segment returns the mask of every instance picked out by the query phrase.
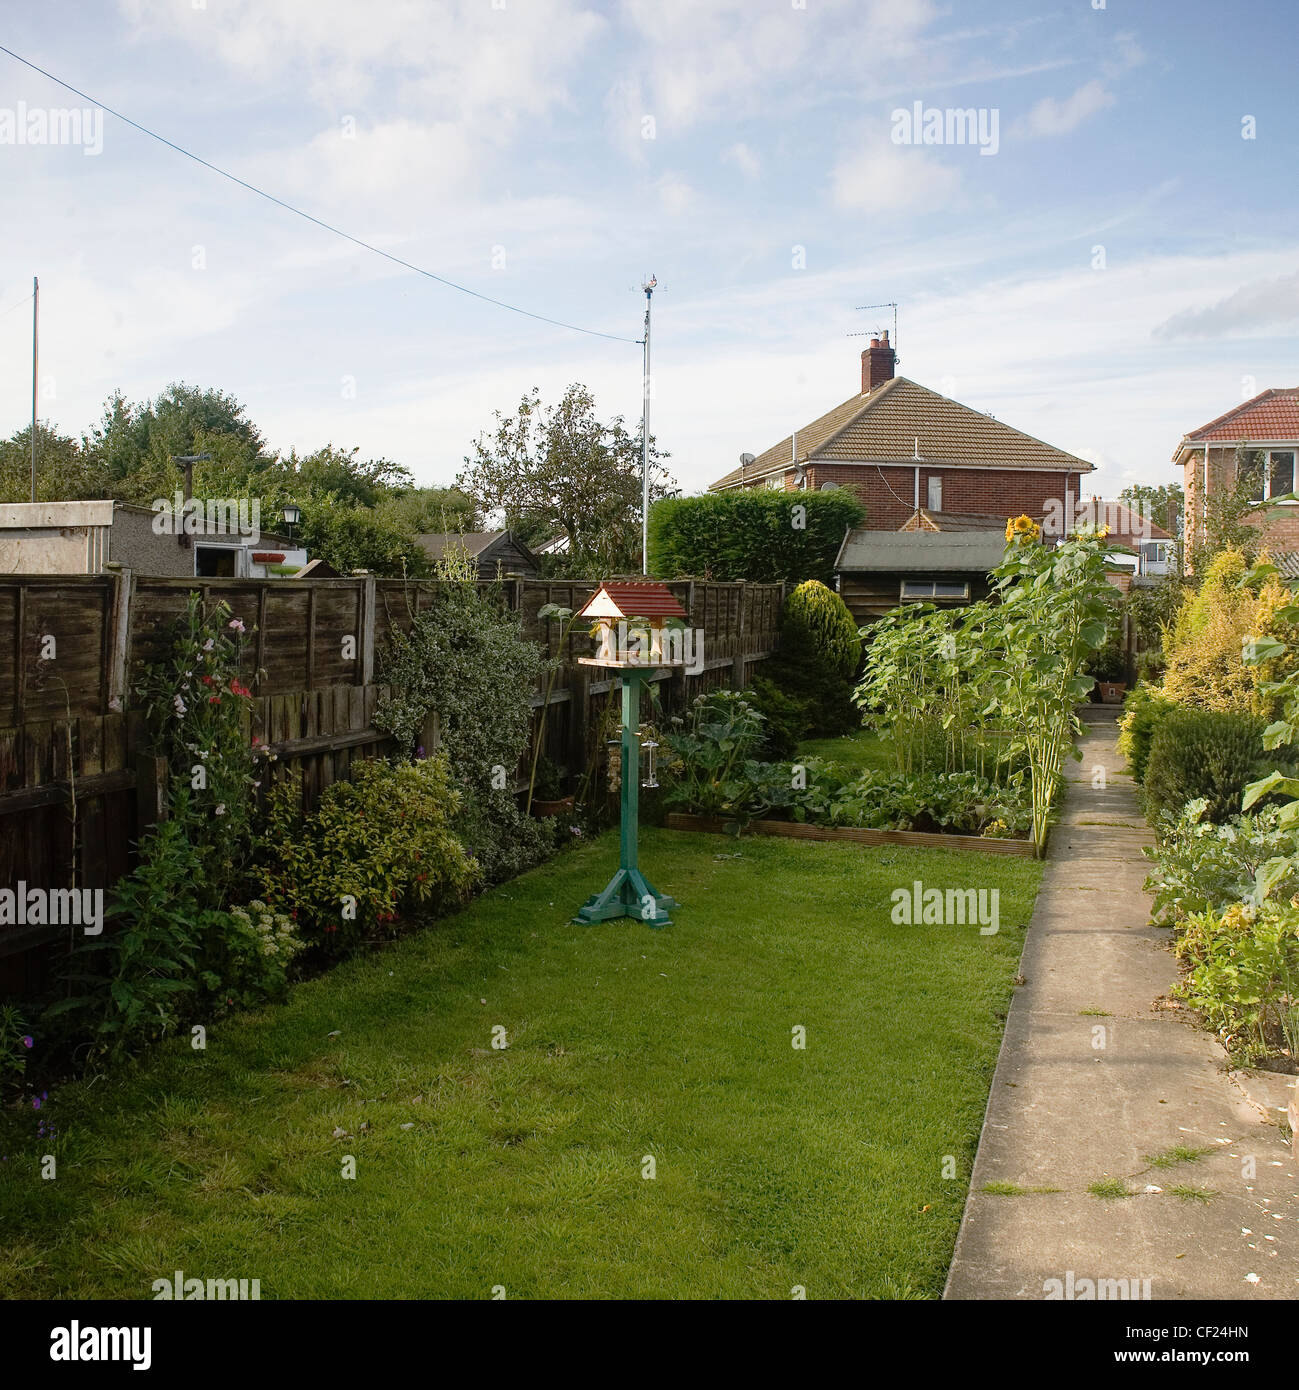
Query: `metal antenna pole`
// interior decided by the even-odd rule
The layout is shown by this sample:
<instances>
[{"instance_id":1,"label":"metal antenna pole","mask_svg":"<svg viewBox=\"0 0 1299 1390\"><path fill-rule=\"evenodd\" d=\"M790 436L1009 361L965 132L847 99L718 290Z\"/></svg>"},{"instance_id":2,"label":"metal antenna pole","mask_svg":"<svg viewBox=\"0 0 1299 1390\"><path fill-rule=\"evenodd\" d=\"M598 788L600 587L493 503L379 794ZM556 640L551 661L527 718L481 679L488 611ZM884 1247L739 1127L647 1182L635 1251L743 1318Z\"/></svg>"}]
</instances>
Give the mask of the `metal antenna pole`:
<instances>
[{"instance_id":1,"label":"metal antenna pole","mask_svg":"<svg viewBox=\"0 0 1299 1390\"><path fill-rule=\"evenodd\" d=\"M656 286L656 277L652 276L642 284L646 299L643 353L642 496L642 574L648 578L648 524L650 481L649 446L650 435L651 307L653 290Z\"/></svg>"},{"instance_id":2,"label":"metal antenna pole","mask_svg":"<svg viewBox=\"0 0 1299 1390\"><path fill-rule=\"evenodd\" d=\"M38 277L33 276L33 356L32 379L32 414L30 500L34 504L37 499L37 422L38 400L38 322L39 288Z\"/></svg>"}]
</instances>

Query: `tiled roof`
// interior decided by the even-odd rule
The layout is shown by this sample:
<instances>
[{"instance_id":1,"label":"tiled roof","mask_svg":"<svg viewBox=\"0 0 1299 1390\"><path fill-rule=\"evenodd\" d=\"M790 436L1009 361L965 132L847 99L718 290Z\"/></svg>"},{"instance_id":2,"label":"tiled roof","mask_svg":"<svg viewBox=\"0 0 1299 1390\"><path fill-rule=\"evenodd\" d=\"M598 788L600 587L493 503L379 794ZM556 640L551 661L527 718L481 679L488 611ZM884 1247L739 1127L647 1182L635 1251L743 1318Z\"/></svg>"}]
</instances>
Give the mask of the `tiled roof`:
<instances>
[{"instance_id":1,"label":"tiled roof","mask_svg":"<svg viewBox=\"0 0 1299 1390\"><path fill-rule=\"evenodd\" d=\"M440 533L423 533L416 536L415 540L432 559L440 559L449 546L462 548L472 557L476 557L497 541L507 535L506 531L496 531L473 533L446 532Z\"/></svg>"},{"instance_id":2,"label":"tiled roof","mask_svg":"<svg viewBox=\"0 0 1299 1390\"><path fill-rule=\"evenodd\" d=\"M797 432L797 462L914 463L917 451L921 464L1092 472L1094 465L902 377L894 377L866 395L856 395ZM789 468L795 459L795 436L787 436L744 469L735 469L711 485L713 491Z\"/></svg>"},{"instance_id":3,"label":"tiled roof","mask_svg":"<svg viewBox=\"0 0 1299 1390\"><path fill-rule=\"evenodd\" d=\"M1005 525L1010 515L976 514L966 514L938 511L921 508L899 530L903 531L974 532L995 531L1003 534Z\"/></svg>"},{"instance_id":4,"label":"tiled roof","mask_svg":"<svg viewBox=\"0 0 1299 1390\"><path fill-rule=\"evenodd\" d=\"M602 584L583 609L583 615L602 594L607 595L624 617L656 618L661 617L687 617L685 610L664 583L653 581L608 581Z\"/></svg>"},{"instance_id":5,"label":"tiled roof","mask_svg":"<svg viewBox=\"0 0 1299 1390\"><path fill-rule=\"evenodd\" d=\"M1299 440L1299 388L1271 388L1185 435L1173 457L1188 443L1233 443L1252 440L1283 441Z\"/></svg>"}]
</instances>

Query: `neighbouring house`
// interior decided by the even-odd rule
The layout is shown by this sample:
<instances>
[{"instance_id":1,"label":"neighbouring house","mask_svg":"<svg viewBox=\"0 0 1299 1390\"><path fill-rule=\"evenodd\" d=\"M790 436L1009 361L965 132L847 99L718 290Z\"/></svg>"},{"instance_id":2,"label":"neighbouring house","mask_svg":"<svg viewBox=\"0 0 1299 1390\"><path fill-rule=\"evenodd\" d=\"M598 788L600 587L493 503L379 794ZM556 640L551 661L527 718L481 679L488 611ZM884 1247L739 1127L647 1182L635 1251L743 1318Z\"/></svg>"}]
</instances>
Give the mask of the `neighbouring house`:
<instances>
[{"instance_id":1,"label":"neighbouring house","mask_svg":"<svg viewBox=\"0 0 1299 1390\"><path fill-rule=\"evenodd\" d=\"M1299 388L1270 388L1184 435L1173 453L1173 462L1182 469L1185 504L1185 536L1188 555L1207 538L1208 513L1215 499L1230 498L1243 483L1254 506L1240 519L1256 530L1282 569L1299 567L1299 502L1294 500L1299 442Z\"/></svg>"},{"instance_id":2,"label":"neighbouring house","mask_svg":"<svg viewBox=\"0 0 1299 1390\"><path fill-rule=\"evenodd\" d=\"M191 510L199 500L190 498L172 508L144 507L113 500L96 500L0 504L0 574L95 574L116 566L154 577L217 577L254 578L294 576L308 561L308 552L286 536L260 530L259 513L248 504L206 503L206 511Z\"/></svg>"},{"instance_id":3,"label":"neighbouring house","mask_svg":"<svg viewBox=\"0 0 1299 1390\"><path fill-rule=\"evenodd\" d=\"M414 538L432 561L437 562L455 549L463 549L475 563L481 580L511 577L536 578L540 570L537 556L508 530L474 533L445 532L420 534Z\"/></svg>"},{"instance_id":4,"label":"neighbouring house","mask_svg":"<svg viewBox=\"0 0 1299 1390\"><path fill-rule=\"evenodd\" d=\"M894 373L896 358L886 332L861 354L861 391L815 420L710 485L710 491L750 488L825 490L836 487L852 488L867 508L862 530L895 533L921 511L985 517L999 530L1009 517L1026 514L1042 522L1052 504L1067 511L1094 465Z\"/></svg>"},{"instance_id":5,"label":"neighbouring house","mask_svg":"<svg viewBox=\"0 0 1299 1390\"><path fill-rule=\"evenodd\" d=\"M1089 497L1080 500L1073 515L1076 524L1108 528L1110 545L1106 558L1110 567L1127 571L1134 577L1156 579L1169 573L1175 566L1176 538L1141 509L1127 501Z\"/></svg>"},{"instance_id":6,"label":"neighbouring house","mask_svg":"<svg viewBox=\"0 0 1299 1390\"><path fill-rule=\"evenodd\" d=\"M856 623L863 625L907 602L928 602L940 607L963 606L986 597L990 589L989 575L1003 560L1005 547L1004 522L998 521L993 528L965 528L958 523L949 528L929 525L936 515L925 513L925 519L911 529L885 533L859 528L847 533L835 563L837 586Z\"/></svg>"}]
</instances>

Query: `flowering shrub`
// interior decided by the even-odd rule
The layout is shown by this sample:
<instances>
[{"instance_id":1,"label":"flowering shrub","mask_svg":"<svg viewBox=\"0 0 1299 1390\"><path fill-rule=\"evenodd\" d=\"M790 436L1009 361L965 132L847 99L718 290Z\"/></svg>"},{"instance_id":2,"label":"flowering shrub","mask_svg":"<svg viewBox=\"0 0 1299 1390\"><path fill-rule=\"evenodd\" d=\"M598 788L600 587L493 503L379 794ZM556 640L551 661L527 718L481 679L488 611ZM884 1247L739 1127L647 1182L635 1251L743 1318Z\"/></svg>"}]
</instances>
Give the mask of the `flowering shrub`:
<instances>
[{"instance_id":1,"label":"flowering shrub","mask_svg":"<svg viewBox=\"0 0 1299 1390\"><path fill-rule=\"evenodd\" d=\"M229 914L229 923L220 940L223 957L222 968L212 973L211 986L219 991L224 980L230 982L228 987L238 991L238 1002L248 1004L282 996L287 988L289 965L304 947L288 914L275 912L262 901L255 900L246 907L233 907Z\"/></svg>"},{"instance_id":2,"label":"flowering shrub","mask_svg":"<svg viewBox=\"0 0 1299 1390\"><path fill-rule=\"evenodd\" d=\"M162 656L144 669L135 688L145 711L153 748L167 759L172 816L183 806L188 834L203 860L214 906L223 904L237 893L248 851L255 790L258 784L257 752L250 748L245 728L253 692L240 678L242 640L248 635L245 625L220 601L205 610L201 594L189 593L185 610L166 633Z\"/></svg>"},{"instance_id":3,"label":"flowering shrub","mask_svg":"<svg viewBox=\"0 0 1299 1390\"><path fill-rule=\"evenodd\" d=\"M1221 912L1208 912L1192 916L1183 923L1176 944L1177 954L1190 968L1176 992L1201 1013L1237 1060L1248 1063L1266 1054L1284 1049L1292 1058L1299 1057L1299 897L1286 902L1271 898L1258 905L1250 902L1234 904Z\"/></svg>"},{"instance_id":4,"label":"flowering shrub","mask_svg":"<svg viewBox=\"0 0 1299 1390\"><path fill-rule=\"evenodd\" d=\"M313 814L302 817L300 784L295 777L282 781L268 796L267 826L258 846L255 873L263 888L262 899L272 912L290 917L304 941L330 958L347 954L367 939L397 935L400 912L417 906L437 909L460 902L483 875L450 826L459 806L459 794L451 788L446 760L441 756L410 764L370 759L353 766L352 779L330 785Z\"/></svg>"}]
</instances>

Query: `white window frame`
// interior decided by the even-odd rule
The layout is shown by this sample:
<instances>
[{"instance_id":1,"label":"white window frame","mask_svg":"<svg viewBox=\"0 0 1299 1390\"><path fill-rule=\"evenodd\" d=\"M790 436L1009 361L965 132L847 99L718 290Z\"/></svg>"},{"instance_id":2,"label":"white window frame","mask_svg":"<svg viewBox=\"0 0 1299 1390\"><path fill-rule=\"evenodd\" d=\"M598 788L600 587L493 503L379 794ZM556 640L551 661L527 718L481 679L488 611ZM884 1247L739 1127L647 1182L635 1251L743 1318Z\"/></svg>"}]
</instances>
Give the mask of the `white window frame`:
<instances>
[{"instance_id":1,"label":"white window frame","mask_svg":"<svg viewBox=\"0 0 1299 1390\"><path fill-rule=\"evenodd\" d=\"M901 602L926 601L961 601L970 599L970 583L966 581L939 579L908 580L904 578L900 584L899 596ZM935 591L940 584L952 587L960 586L962 592L958 594L940 594ZM929 589L929 593L909 592L909 590Z\"/></svg>"},{"instance_id":2,"label":"white window frame","mask_svg":"<svg viewBox=\"0 0 1299 1390\"><path fill-rule=\"evenodd\" d=\"M943 480L940 474L939 476L929 476L926 482L926 488L927 510L934 512L942 512L942 500ZM935 502L935 489L938 497Z\"/></svg>"}]
</instances>

